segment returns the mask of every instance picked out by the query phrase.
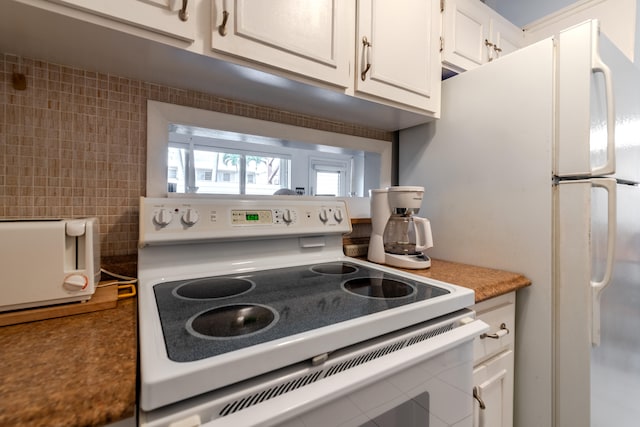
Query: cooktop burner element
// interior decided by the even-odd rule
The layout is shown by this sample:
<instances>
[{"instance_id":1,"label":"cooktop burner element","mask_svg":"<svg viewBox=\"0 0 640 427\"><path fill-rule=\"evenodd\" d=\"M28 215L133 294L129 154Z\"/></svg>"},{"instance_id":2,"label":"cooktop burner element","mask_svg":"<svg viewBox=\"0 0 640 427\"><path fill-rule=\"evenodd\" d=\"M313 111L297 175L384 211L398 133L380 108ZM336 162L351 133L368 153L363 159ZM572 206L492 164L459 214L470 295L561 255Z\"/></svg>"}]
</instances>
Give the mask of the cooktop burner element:
<instances>
[{"instance_id":1,"label":"cooktop burner element","mask_svg":"<svg viewBox=\"0 0 640 427\"><path fill-rule=\"evenodd\" d=\"M349 292L362 296L370 298L388 299L401 298L407 297L413 295L416 291L415 287L407 283L393 279L383 278L376 278L367 277L348 280L343 285L344 289Z\"/></svg>"},{"instance_id":2,"label":"cooktop burner element","mask_svg":"<svg viewBox=\"0 0 640 427\"><path fill-rule=\"evenodd\" d=\"M264 329L273 324L278 318L278 314L269 307L258 305L240 304L238 305L222 306L197 315L187 322L187 330L198 336L206 338L228 338L248 335Z\"/></svg>"},{"instance_id":3,"label":"cooktop burner element","mask_svg":"<svg viewBox=\"0 0 640 427\"><path fill-rule=\"evenodd\" d=\"M351 264L346 263L342 262L336 263L329 263L311 266L311 271L322 274L347 274L357 272L358 268Z\"/></svg>"},{"instance_id":4,"label":"cooktop burner element","mask_svg":"<svg viewBox=\"0 0 640 427\"><path fill-rule=\"evenodd\" d=\"M192 299L217 299L240 295L249 291L255 287L255 284L249 280L229 277L224 278L208 277L210 278L199 279L188 281L175 289L175 295L181 297Z\"/></svg>"},{"instance_id":5,"label":"cooktop burner element","mask_svg":"<svg viewBox=\"0 0 640 427\"><path fill-rule=\"evenodd\" d=\"M345 262L329 262L317 264L297 266L240 274L162 283L153 286L168 354L171 361L186 362L206 358L387 310L450 293L446 289L371 268ZM241 313L243 309L256 306L264 309L255 309L247 315ZM230 293L240 284L239 289L251 289L237 294ZM273 318L269 318L268 310L273 310ZM225 298L215 298L220 294ZM194 298L195 294L204 297ZM217 342L212 346L211 339Z\"/></svg>"}]
</instances>

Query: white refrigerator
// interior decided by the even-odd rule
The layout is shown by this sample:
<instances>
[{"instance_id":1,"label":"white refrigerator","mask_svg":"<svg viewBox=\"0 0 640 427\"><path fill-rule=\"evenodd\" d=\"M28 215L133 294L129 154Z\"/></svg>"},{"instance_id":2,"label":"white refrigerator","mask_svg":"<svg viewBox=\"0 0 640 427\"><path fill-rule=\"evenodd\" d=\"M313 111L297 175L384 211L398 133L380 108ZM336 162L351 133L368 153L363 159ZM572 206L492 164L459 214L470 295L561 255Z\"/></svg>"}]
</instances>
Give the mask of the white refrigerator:
<instances>
[{"instance_id":1,"label":"white refrigerator","mask_svg":"<svg viewBox=\"0 0 640 427\"><path fill-rule=\"evenodd\" d=\"M532 285L517 292L515 371L515 405L513 425L520 427L637 427L640 423L640 189L636 184L640 179L640 71L599 32L597 21L589 21L495 61L442 82L442 119L401 131L399 149L399 184L425 186L424 202L419 212L432 222L434 245L428 254L436 258L520 272L532 280Z\"/></svg>"}]
</instances>

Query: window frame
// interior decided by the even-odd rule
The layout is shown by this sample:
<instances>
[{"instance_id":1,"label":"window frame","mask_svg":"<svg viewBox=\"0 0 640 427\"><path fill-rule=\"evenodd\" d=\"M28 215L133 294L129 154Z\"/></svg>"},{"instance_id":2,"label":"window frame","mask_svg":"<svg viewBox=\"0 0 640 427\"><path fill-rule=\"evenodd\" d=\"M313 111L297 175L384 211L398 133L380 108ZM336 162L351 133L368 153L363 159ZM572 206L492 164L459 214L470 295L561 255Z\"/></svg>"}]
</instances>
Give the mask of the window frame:
<instances>
[{"instance_id":1,"label":"window frame","mask_svg":"<svg viewBox=\"0 0 640 427\"><path fill-rule=\"evenodd\" d=\"M379 181L379 187L391 186L392 156L393 142L331 132L228 114L148 100L147 105L147 197L211 197L216 195L209 194L179 193L168 192L167 184L168 164L169 128L172 124L178 124L247 134L292 141L302 141L306 143L376 153L380 155L380 170L376 177Z\"/></svg>"}]
</instances>

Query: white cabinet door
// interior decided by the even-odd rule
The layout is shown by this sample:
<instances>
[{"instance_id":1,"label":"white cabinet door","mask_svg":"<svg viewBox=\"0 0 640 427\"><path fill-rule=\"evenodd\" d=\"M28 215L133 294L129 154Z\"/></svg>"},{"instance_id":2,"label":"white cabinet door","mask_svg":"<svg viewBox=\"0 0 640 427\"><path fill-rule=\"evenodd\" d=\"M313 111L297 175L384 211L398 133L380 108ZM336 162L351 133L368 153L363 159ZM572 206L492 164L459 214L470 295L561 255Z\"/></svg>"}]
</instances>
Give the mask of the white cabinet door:
<instances>
[{"instance_id":1,"label":"white cabinet door","mask_svg":"<svg viewBox=\"0 0 640 427\"><path fill-rule=\"evenodd\" d=\"M176 0L51 0L55 3L60 3L85 12L104 17L157 33L166 35L192 43L195 39L195 21L192 15L195 13L194 1Z\"/></svg>"},{"instance_id":2,"label":"white cabinet door","mask_svg":"<svg viewBox=\"0 0 640 427\"><path fill-rule=\"evenodd\" d=\"M355 82L355 91L357 96L407 105L438 116L440 108L440 89L441 67L439 56L439 38L440 28L439 5L436 0L404 0L391 2L383 0L360 0L357 4L357 63Z\"/></svg>"},{"instance_id":3,"label":"white cabinet door","mask_svg":"<svg viewBox=\"0 0 640 427\"><path fill-rule=\"evenodd\" d=\"M494 54L493 58L504 56L517 50L524 45L524 32L520 29L504 18L498 15L493 17L491 21L491 39L494 44Z\"/></svg>"},{"instance_id":4,"label":"white cabinet door","mask_svg":"<svg viewBox=\"0 0 640 427\"><path fill-rule=\"evenodd\" d=\"M474 385L473 393L475 398L474 415L474 427L513 427L514 354L515 340L515 308L516 298L515 291L477 303L473 306L478 318L490 326L489 332L475 339L474 344L474 369L473 373Z\"/></svg>"},{"instance_id":5,"label":"white cabinet door","mask_svg":"<svg viewBox=\"0 0 640 427\"><path fill-rule=\"evenodd\" d=\"M443 50L442 55L445 65L451 66L457 71L464 71L486 63L489 59L490 20L480 2L476 0L472 1L458 0L448 0L444 3L443 28Z\"/></svg>"},{"instance_id":6,"label":"white cabinet door","mask_svg":"<svg viewBox=\"0 0 640 427\"><path fill-rule=\"evenodd\" d=\"M353 34L355 30L355 5L350 1L328 0L302 1L292 0L271 0L267 1L245 0L212 0L212 37L211 46L213 50L237 56L243 59L264 64L307 77L344 87L350 84L350 66L353 56Z\"/></svg>"},{"instance_id":7,"label":"white cabinet door","mask_svg":"<svg viewBox=\"0 0 640 427\"><path fill-rule=\"evenodd\" d=\"M514 25L484 4L477 0L443 0L443 37L442 60L444 66L458 72L468 70L508 54L518 49L524 45L524 35L521 29Z\"/></svg>"},{"instance_id":8,"label":"white cabinet door","mask_svg":"<svg viewBox=\"0 0 640 427\"><path fill-rule=\"evenodd\" d=\"M513 350L507 350L502 353L478 366L473 370L474 388L473 393L475 398L474 407L474 427L513 427L513 400L514 354Z\"/></svg>"}]
</instances>

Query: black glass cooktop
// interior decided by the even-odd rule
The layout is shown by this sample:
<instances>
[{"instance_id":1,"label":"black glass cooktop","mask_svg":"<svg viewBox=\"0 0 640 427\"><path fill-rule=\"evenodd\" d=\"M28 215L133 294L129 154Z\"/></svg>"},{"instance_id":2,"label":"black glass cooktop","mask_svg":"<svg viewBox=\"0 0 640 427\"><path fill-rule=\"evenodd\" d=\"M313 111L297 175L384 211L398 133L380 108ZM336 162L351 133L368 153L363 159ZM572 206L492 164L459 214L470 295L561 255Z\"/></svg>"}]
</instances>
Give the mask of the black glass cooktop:
<instances>
[{"instance_id":1,"label":"black glass cooktop","mask_svg":"<svg viewBox=\"0 0 640 427\"><path fill-rule=\"evenodd\" d=\"M154 290L169 359L179 362L195 361L288 336L447 294L449 290L348 262L333 262L260 271L247 274L219 276L155 284Z\"/></svg>"}]
</instances>

